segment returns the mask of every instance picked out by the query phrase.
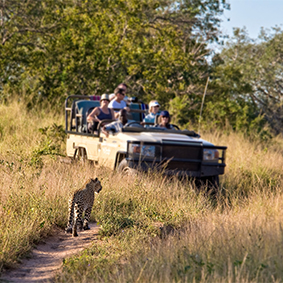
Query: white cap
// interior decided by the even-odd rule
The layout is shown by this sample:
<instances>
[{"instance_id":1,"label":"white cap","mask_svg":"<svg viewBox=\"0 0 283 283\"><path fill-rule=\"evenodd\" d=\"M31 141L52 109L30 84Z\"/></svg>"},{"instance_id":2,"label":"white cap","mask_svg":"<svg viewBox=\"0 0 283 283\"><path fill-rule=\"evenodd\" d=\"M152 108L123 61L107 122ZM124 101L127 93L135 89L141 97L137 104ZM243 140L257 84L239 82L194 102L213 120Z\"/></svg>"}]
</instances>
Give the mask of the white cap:
<instances>
[{"instance_id":1,"label":"white cap","mask_svg":"<svg viewBox=\"0 0 283 283\"><path fill-rule=\"evenodd\" d=\"M157 101L153 101L149 103L149 109L151 109L151 107L158 106L160 106L158 102Z\"/></svg>"}]
</instances>

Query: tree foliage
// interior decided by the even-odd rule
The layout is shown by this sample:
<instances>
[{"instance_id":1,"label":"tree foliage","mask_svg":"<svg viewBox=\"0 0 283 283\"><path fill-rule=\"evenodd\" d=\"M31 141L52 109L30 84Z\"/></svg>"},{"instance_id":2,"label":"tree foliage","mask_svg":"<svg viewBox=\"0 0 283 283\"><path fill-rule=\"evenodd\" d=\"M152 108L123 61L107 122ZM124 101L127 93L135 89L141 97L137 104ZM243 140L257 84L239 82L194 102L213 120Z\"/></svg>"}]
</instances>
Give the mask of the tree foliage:
<instances>
[{"instance_id":1,"label":"tree foliage","mask_svg":"<svg viewBox=\"0 0 283 283\"><path fill-rule=\"evenodd\" d=\"M247 35L246 30L235 29L233 38L227 44L221 53L214 57L211 67L211 78L210 89L206 105L205 115L207 120L212 120L222 126L227 122L233 126L236 130L254 128L257 123L258 129L262 129L266 120L276 133L281 132L283 119L282 109L283 79L282 75L283 49L283 32L279 29L274 29L275 33L267 33L267 31L262 30L260 37L256 40L251 40Z\"/></svg>"},{"instance_id":2,"label":"tree foliage","mask_svg":"<svg viewBox=\"0 0 283 283\"><path fill-rule=\"evenodd\" d=\"M38 99L45 99L59 104L67 95L74 94L90 95L113 91L114 87L122 81L129 84L132 95L148 100L156 98L166 107L171 99L200 95L201 86L206 79L208 67L206 57L210 53L206 43L217 40L219 19L218 17L226 7L225 0L184 0L180 1L164 0L72 0L58 0L28 1L7 0L1 2L1 56L0 60L2 81L0 83L2 94L10 90Z\"/></svg>"},{"instance_id":3,"label":"tree foliage","mask_svg":"<svg viewBox=\"0 0 283 283\"><path fill-rule=\"evenodd\" d=\"M215 55L210 63L208 59L210 55L209 42L218 41L219 17L224 9L229 9L229 5L223 0L73 0L51 0L33 1L2 0L0 4L0 98L9 99L9 95L18 95L28 97L34 103L45 101L61 107L64 100L69 94L96 95L113 92L114 88L122 81L129 85L130 95L140 98L147 102L152 99L156 99L173 114L174 122L184 126L198 122L206 81L210 78L204 106L202 120L221 127L230 124L234 130L262 130L266 120L277 133L281 132L283 119L282 106L283 79L282 75L283 33L279 28L274 28L273 34L263 30L258 40L251 40L244 30L235 29L234 37L230 40L220 54Z\"/></svg>"}]
</instances>

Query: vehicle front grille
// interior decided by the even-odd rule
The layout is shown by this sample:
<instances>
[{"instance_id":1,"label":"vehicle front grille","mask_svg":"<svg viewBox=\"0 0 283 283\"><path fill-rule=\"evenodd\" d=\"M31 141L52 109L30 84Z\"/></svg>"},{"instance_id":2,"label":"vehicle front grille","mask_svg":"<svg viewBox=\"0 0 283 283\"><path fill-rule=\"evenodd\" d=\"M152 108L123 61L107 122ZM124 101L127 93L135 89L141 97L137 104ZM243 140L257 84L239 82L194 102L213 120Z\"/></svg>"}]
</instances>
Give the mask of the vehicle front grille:
<instances>
[{"instance_id":1,"label":"vehicle front grille","mask_svg":"<svg viewBox=\"0 0 283 283\"><path fill-rule=\"evenodd\" d=\"M165 158L169 158L186 159L194 159L199 160L203 157L201 155L202 153L202 147L198 146L184 146L180 145L176 146L168 145L163 145L162 150L162 157Z\"/></svg>"},{"instance_id":2,"label":"vehicle front grille","mask_svg":"<svg viewBox=\"0 0 283 283\"><path fill-rule=\"evenodd\" d=\"M173 170L177 168L179 170L192 171L196 171L200 170L201 161L202 157L202 147L200 146L195 146L189 145L191 146L183 145L163 145L162 148L162 158L164 165L166 169Z\"/></svg>"}]
</instances>

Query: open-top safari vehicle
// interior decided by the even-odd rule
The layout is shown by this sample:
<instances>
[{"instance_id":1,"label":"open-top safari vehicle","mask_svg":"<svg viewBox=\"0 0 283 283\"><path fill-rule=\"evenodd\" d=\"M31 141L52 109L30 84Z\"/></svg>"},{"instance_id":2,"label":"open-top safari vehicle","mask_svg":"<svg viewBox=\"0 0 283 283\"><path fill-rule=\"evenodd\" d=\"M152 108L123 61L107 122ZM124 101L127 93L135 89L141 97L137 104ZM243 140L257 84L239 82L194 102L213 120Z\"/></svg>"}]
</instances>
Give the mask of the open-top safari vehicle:
<instances>
[{"instance_id":1,"label":"open-top safari vehicle","mask_svg":"<svg viewBox=\"0 0 283 283\"><path fill-rule=\"evenodd\" d=\"M210 182L212 185L219 186L219 175L224 174L226 146L215 146L207 141L201 139L199 135L192 131L184 130L180 130L175 124L175 129L171 130L141 124L144 115L147 111L144 104L134 99L130 100L128 105L130 110L128 123L118 132L113 132L106 136L101 130L102 126L113 121L109 120L105 120L98 124L96 130L89 132L86 118L92 109L100 105L98 100L91 100L91 97L74 95L68 97L65 102L65 124L67 136L67 155L73 159L92 160L95 164L105 166L112 169L121 172L129 173L135 170L145 171L152 170L159 170L168 175L177 175L181 177L187 177Z\"/></svg>"}]
</instances>

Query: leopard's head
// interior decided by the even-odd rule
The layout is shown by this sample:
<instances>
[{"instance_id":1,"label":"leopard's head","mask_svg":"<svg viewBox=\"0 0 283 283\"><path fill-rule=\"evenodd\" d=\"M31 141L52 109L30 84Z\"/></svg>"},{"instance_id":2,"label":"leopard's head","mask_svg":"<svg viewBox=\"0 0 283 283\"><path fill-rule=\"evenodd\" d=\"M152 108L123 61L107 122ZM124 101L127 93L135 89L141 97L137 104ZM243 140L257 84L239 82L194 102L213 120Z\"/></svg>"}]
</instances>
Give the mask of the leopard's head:
<instances>
[{"instance_id":1,"label":"leopard's head","mask_svg":"<svg viewBox=\"0 0 283 283\"><path fill-rule=\"evenodd\" d=\"M93 187L94 185L94 192L98 194L102 189L102 187L100 181L99 182L98 178L94 178L96 179L90 179L90 182Z\"/></svg>"}]
</instances>

